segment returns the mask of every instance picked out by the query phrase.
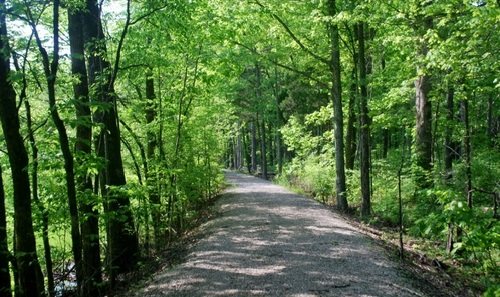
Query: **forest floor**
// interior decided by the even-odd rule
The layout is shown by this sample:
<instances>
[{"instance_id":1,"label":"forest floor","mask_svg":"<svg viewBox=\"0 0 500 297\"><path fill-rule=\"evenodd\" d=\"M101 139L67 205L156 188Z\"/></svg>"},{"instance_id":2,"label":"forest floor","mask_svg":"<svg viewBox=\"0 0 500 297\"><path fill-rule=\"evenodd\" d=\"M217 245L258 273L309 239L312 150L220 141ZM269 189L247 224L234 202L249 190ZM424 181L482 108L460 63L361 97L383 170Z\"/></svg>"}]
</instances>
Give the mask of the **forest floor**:
<instances>
[{"instance_id":1,"label":"forest floor","mask_svg":"<svg viewBox=\"0 0 500 297\"><path fill-rule=\"evenodd\" d=\"M217 214L196 230L196 240L191 240L188 248L181 249L182 261L168 264L146 280L135 284L125 293L121 291L120 296L303 296L468 296L466 291L458 291L444 283L429 281L421 269L398 264L389 247L363 234L359 227L322 205L309 198L295 194L282 187L262 179L232 172L226 172L226 179L231 186L222 194L214 207Z\"/></svg>"}]
</instances>

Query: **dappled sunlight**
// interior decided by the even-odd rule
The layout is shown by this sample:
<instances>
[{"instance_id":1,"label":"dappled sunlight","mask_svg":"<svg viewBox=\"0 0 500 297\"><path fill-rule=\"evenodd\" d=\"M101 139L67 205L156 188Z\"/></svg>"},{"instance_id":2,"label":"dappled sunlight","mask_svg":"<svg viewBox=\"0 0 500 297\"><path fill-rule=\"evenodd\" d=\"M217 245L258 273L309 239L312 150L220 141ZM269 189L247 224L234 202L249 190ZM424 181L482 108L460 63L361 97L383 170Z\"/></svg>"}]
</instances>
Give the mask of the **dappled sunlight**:
<instances>
[{"instance_id":1,"label":"dappled sunlight","mask_svg":"<svg viewBox=\"0 0 500 297\"><path fill-rule=\"evenodd\" d=\"M421 296L410 288L399 278L393 264L366 238L349 225L326 208L311 200L289 192L266 181L244 175L228 173L229 180L235 184L218 202L221 215L213 221L205 225L206 236L193 248L186 263L175 269L166 271L157 275L149 286L148 292L168 292L169 296L361 296ZM390 284L397 282L397 287Z\"/></svg>"}]
</instances>

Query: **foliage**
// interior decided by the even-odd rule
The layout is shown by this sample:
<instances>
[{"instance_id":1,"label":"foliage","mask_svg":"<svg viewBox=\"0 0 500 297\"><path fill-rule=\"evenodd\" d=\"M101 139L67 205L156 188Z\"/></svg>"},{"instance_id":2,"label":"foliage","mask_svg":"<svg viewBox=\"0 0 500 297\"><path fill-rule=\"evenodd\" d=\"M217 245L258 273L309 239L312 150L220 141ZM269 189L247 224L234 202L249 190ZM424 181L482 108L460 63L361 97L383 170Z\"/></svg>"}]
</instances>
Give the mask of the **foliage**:
<instances>
[{"instance_id":1,"label":"foliage","mask_svg":"<svg viewBox=\"0 0 500 297\"><path fill-rule=\"evenodd\" d=\"M356 212L362 204L360 161L361 99L367 99L370 134L370 188L372 217L367 221L393 228L399 224L398 196L401 189L403 208L403 227L409 235L440 243L442 250L452 224L455 244L450 258L472 264L493 284L499 277L499 221L494 216L494 197L498 197L500 169L500 108L498 104L499 34L498 6L492 1L371 1L336 1L336 14L329 13L326 1L230 1L224 0L176 1L103 1L103 24L107 51L95 53L113 66L98 79L106 80L108 74L116 75L112 92L115 104L93 100L82 104L90 108L92 115L77 119L73 109L84 100L73 97L72 86L85 78L72 75L68 40L67 7L84 12L82 1L69 1L60 11L61 52L55 88L56 108L62 119L72 147L77 143L76 134L78 125L93 128L92 153L76 153L75 176L88 176L92 187L77 192L80 205L92 204L96 214L80 213L80 224L94 214L99 220L101 249L107 249L107 221L120 213L105 213L103 191L95 184L108 161L96 153L96 140L102 125L95 116L102 112L117 108L126 185L108 188L129 198L144 256L154 254L167 242L181 235L223 185L220 164L262 172L265 166L279 181L298 188L326 204L335 201L337 177L335 167L332 90L333 57L330 39L334 27L338 27L345 138L344 145L354 158L353 168L347 170L347 191L350 207ZM36 29L43 47L52 50L53 2L7 1L7 36L14 66L8 79L16 91L22 134L30 154L38 148L38 156L30 159L29 173L38 175L38 203L32 202L35 229L39 231L44 223L44 208L49 219L49 239L53 246L52 257L56 263L71 262L71 247L64 167L56 127L49 119L51 110L47 104L43 60L32 35ZM414 143L417 135L415 101L416 78L425 75L430 78L429 100L432 113L432 169L427 172L416 166ZM8 219L14 214L13 186L3 130L0 134L0 158L5 185ZM360 24L365 27L366 82L359 77ZM416 175L420 172L427 177L432 187L418 188ZM472 184L472 207L468 206L465 185ZM454 151L451 168L447 168L447 150L450 146ZM492 286L485 295L498 296L498 287ZM464 114L465 101L469 105L468 126ZM38 254L41 264L43 246L38 239ZM471 143L470 156L466 155L465 140ZM76 58L87 61L91 56L76 54ZM9 235L13 233L13 220L8 220ZM98 89L94 83L90 96L95 96ZM31 106L32 114L28 116L25 101ZM367 86L366 98L362 98L363 86Z\"/></svg>"}]
</instances>

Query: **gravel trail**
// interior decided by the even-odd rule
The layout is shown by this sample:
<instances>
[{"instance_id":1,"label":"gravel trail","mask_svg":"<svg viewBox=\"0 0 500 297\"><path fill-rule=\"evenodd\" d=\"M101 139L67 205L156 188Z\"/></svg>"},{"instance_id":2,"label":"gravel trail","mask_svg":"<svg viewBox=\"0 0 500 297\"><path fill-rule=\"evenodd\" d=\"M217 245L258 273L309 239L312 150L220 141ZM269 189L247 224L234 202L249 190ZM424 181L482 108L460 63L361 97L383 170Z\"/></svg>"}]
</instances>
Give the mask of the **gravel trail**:
<instances>
[{"instance_id":1,"label":"gravel trail","mask_svg":"<svg viewBox=\"0 0 500 297\"><path fill-rule=\"evenodd\" d=\"M226 179L233 185L222 196L217 204L221 215L202 226L204 236L190 252L185 263L157 273L135 296L324 296L425 296L410 285L399 273L396 264L388 260L381 249L335 214L316 202L261 179L242 174L226 172Z\"/></svg>"}]
</instances>

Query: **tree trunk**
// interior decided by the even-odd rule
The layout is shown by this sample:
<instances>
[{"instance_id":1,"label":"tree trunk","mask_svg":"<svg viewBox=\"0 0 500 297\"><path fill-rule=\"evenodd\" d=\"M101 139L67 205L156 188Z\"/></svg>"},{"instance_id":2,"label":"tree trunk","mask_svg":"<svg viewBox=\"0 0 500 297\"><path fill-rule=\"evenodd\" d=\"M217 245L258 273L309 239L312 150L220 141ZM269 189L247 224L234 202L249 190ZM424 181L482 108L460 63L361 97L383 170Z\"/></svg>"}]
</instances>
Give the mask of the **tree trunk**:
<instances>
[{"instance_id":1,"label":"tree trunk","mask_svg":"<svg viewBox=\"0 0 500 297\"><path fill-rule=\"evenodd\" d=\"M241 119L239 119L238 122L237 130L236 147L236 167L239 171L243 166L242 149L242 134Z\"/></svg>"},{"instance_id":2,"label":"tree trunk","mask_svg":"<svg viewBox=\"0 0 500 297\"><path fill-rule=\"evenodd\" d=\"M370 121L368 113L368 102L367 79L367 69L365 55L365 48L364 23L360 22L358 25L358 40L360 84L361 95L359 101L360 135L360 160L361 206L361 216L369 216L371 207L370 196L371 192L370 191Z\"/></svg>"},{"instance_id":3,"label":"tree trunk","mask_svg":"<svg viewBox=\"0 0 500 297\"><path fill-rule=\"evenodd\" d=\"M7 232L6 217L5 198L3 182L3 178L2 169L0 165L0 297L12 297L11 290L11 282L9 266L9 262L10 254L8 250L8 243Z\"/></svg>"},{"instance_id":4,"label":"tree trunk","mask_svg":"<svg viewBox=\"0 0 500 297\"><path fill-rule=\"evenodd\" d=\"M358 62L357 55L353 57L354 66L353 66L351 78L352 80L350 88L349 97L348 108L347 131L346 135L345 164L346 169L350 170L354 169L355 158L356 154L356 134L355 119L356 118L355 107L358 87L357 86L357 66Z\"/></svg>"},{"instance_id":5,"label":"tree trunk","mask_svg":"<svg viewBox=\"0 0 500 297\"><path fill-rule=\"evenodd\" d=\"M453 126L455 121L454 112L454 90L452 86L447 86L446 101L447 120L446 127L445 146L444 159L445 171L447 175L447 178L452 178L452 173L453 161L455 154L454 143L452 138L453 132Z\"/></svg>"},{"instance_id":6,"label":"tree trunk","mask_svg":"<svg viewBox=\"0 0 500 297\"><path fill-rule=\"evenodd\" d=\"M55 296L54 287L54 281L53 264L51 254L51 247L49 237L49 213L44 204L40 201L38 193L38 149L34 135L31 111L31 106L27 97L26 91L28 84L26 76L23 76L22 81L22 87L19 95L20 101L24 103L26 114L26 121L28 133L28 138L30 143L31 149L32 166L31 170L32 196L34 201L37 206L42 218L42 239L44 248L45 266L46 272L48 296ZM21 68L18 62L18 59L14 56L13 58L16 71L21 73L25 73L26 60Z\"/></svg>"},{"instance_id":7,"label":"tree trunk","mask_svg":"<svg viewBox=\"0 0 500 297\"><path fill-rule=\"evenodd\" d=\"M257 169L257 158L256 154L257 144L256 135L255 120L252 120L251 125L251 167L252 173L255 173Z\"/></svg>"},{"instance_id":8,"label":"tree trunk","mask_svg":"<svg viewBox=\"0 0 500 297\"><path fill-rule=\"evenodd\" d=\"M252 172L252 162L251 155L248 150L249 136L248 130L247 132L245 128L244 127L242 132L243 134L242 141L243 139L243 153L245 157L247 169L250 175Z\"/></svg>"},{"instance_id":9,"label":"tree trunk","mask_svg":"<svg viewBox=\"0 0 500 297\"><path fill-rule=\"evenodd\" d=\"M72 75L79 78L79 82L73 84L73 91L75 99L75 108L77 120L76 132L75 153L75 158L78 164L84 164L87 157L91 155L92 151L91 145L92 139L91 111L89 105L89 94L88 79L86 69L86 63L84 57L84 44L82 28L83 24L83 16L81 11L70 11L68 13L68 25L71 59L71 67ZM90 199L86 198L80 200L80 212L83 218L81 224L82 250L82 296L101 296L99 284L102 283L99 234L99 214L97 210L97 204L94 199ZM76 175L76 184L78 192L82 195L85 196L92 192L92 180L86 168L76 172L83 172Z\"/></svg>"},{"instance_id":10,"label":"tree trunk","mask_svg":"<svg viewBox=\"0 0 500 297\"><path fill-rule=\"evenodd\" d=\"M472 209L472 184L471 161L471 152L470 135L469 114L468 99L464 99L461 103L463 119L463 121L465 128L464 142L465 154L465 158L466 180L466 191L467 203L468 207Z\"/></svg>"},{"instance_id":11,"label":"tree trunk","mask_svg":"<svg viewBox=\"0 0 500 297\"><path fill-rule=\"evenodd\" d=\"M383 128L382 133L383 141L382 158L385 159L386 159L388 154L390 143L390 136L389 129L385 128Z\"/></svg>"},{"instance_id":12,"label":"tree trunk","mask_svg":"<svg viewBox=\"0 0 500 297\"><path fill-rule=\"evenodd\" d=\"M24 101L26 112L27 125L32 156L32 168L31 173L32 181L32 196L42 216L42 239L44 248L45 266L47 278L47 285L48 293L51 297L55 295L54 288L54 281L53 264L51 254L51 247L49 237L49 214L44 204L40 201L38 193L38 148L34 136L34 131L32 125L31 107L26 97L24 86L21 92L21 97L24 97Z\"/></svg>"},{"instance_id":13,"label":"tree trunk","mask_svg":"<svg viewBox=\"0 0 500 297\"><path fill-rule=\"evenodd\" d=\"M260 127L261 147L261 173L263 179L267 179L267 158L266 135L266 131L264 115L264 109L262 101L261 103L262 98L261 81L261 73L260 66L256 64L256 91L256 95L259 106L261 117Z\"/></svg>"},{"instance_id":14,"label":"tree trunk","mask_svg":"<svg viewBox=\"0 0 500 297\"><path fill-rule=\"evenodd\" d=\"M153 124L157 117L156 108L156 97L154 85L154 81L152 69L149 68L146 75L146 95L147 105L146 112L147 134L147 156L148 164L155 164L156 160L156 152L158 143L154 129ZM149 200L151 204L151 209L154 237L155 250L160 250L162 242L161 229L161 199L158 190L156 165L152 171L149 165L148 168L145 168L146 180L149 196Z\"/></svg>"},{"instance_id":15,"label":"tree trunk","mask_svg":"<svg viewBox=\"0 0 500 297\"><path fill-rule=\"evenodd\" d=\"M130 272L137 262L138 244L138 239L135 229L134 219L130 207L130 201L125 192L119 190L120 187L126 184L121 155L121 147L116 100L112 78L110 63L105 59L107 51L102 26L99 8L98 0L88 0L83 22L84 41L86 42L88 50L87 54L88 60L88 74L89 84L96 91L91 96L91 100L107 107L94 113L94 121L103 127L99 134L96 144L96 149L98 156L106 159L106 166L100 173L101 191L105 199L105 210L109 215L107 228L108 238L108 262L110 269L110 278L112 286L117 273Z\"/></svg>"},{"instance_id":16,"label":"tree trunk","mask_svg":"<svg viewBox=\"0 0 500 297\"><path fill-rule=\"evenodd\" d=\"M31 194L29 177L27 169L29 164L28 155L20 131L19 115L16 104L16 94L13 87L9 81L8 77L10 70L9 54L10 50L7 43L8 37L7 32L5 10L0 10L0 118L2 126L4 138L6 143L11 170L14 195L14 253L17 268L15 284L16 297L29 297L44 296L44 281L42 273L37 257L36 245L32 219L31 198ZM5 8L5 0L0 0L0 7Z\"/></svg>"},{"instance_id":17,"label":"tree trunk","mask_svg":"<svg viewBox=\"0 0 500 297\"><path fill-rule=\"evenodd\" d=\"M332 75L332 81L331 100L333 101L334 109L334 131L335 153L336 188L337 200L337 207L342 211L347 211L348 207L347 198L344 159L343 119L342 104L341 94L342 94L340 63L340 54L339 31L337 24L329 24L331 48L331 59L330 68ZM335 0L330 0L327 2L328 14L332 17L336 15L336 5Z\"/></svg>"},{"instance_id":18,"label":"tree trunk","mask_svg":"<svg viewBox=\"0 0 500 297\"><path fill-rule=\"evenodd\" d=\"M76 191L74 167L74 161L65 125L60 116L56 104L56 97L55 86L59 64L59 0L55 0L53 6L53 40L54 48L52 62L49 62L49 57L47 52L44 48L36 31L35 32L36 41L41 55L42 55L42 61L47 83L48 98L51 116L54 124L58 132L60 146L64 161L65 177L66 181L68 205L69 207L71 236L72 242L72 250L74 258L77 286L77 295L81 294L82 274L82 245L76 195Z\"/></svg>"},{"instance_id":19,"label":"tree trunk","mask_svg":"<svg viewBox=\"0 0 500 297\"><path fill-rule=\"evenodd\" d=\"M420 169L416 172L417 184L418 189L425 189L432 186L431 174L432 166L432 112L430 98L430 93L432 89L431 78L427 73L421 73L421 66L417 66L417 79L415 80L416 98L416 127L415 150L416 165ZM422 40L417 54L422 57L426 56L428 52L427 44L425 40ZM432 19L428 19L424 21L424 31L421 37L432 27Z\"/></svg>"},{"instance_id":20,"label":"tree trunk","mask_svg":"<svg viewBox=\"0 0 500 297\"><path fill-rule=\"evenodd\" d=\"M276 145L276 153L278 174L282 174L283 162L282 138L280 131L283 122L280 107L280 87L278 73L278 68L275 64L275 91L276 117L276 141L275 139Z\"/></svg>"}]
</instances>

